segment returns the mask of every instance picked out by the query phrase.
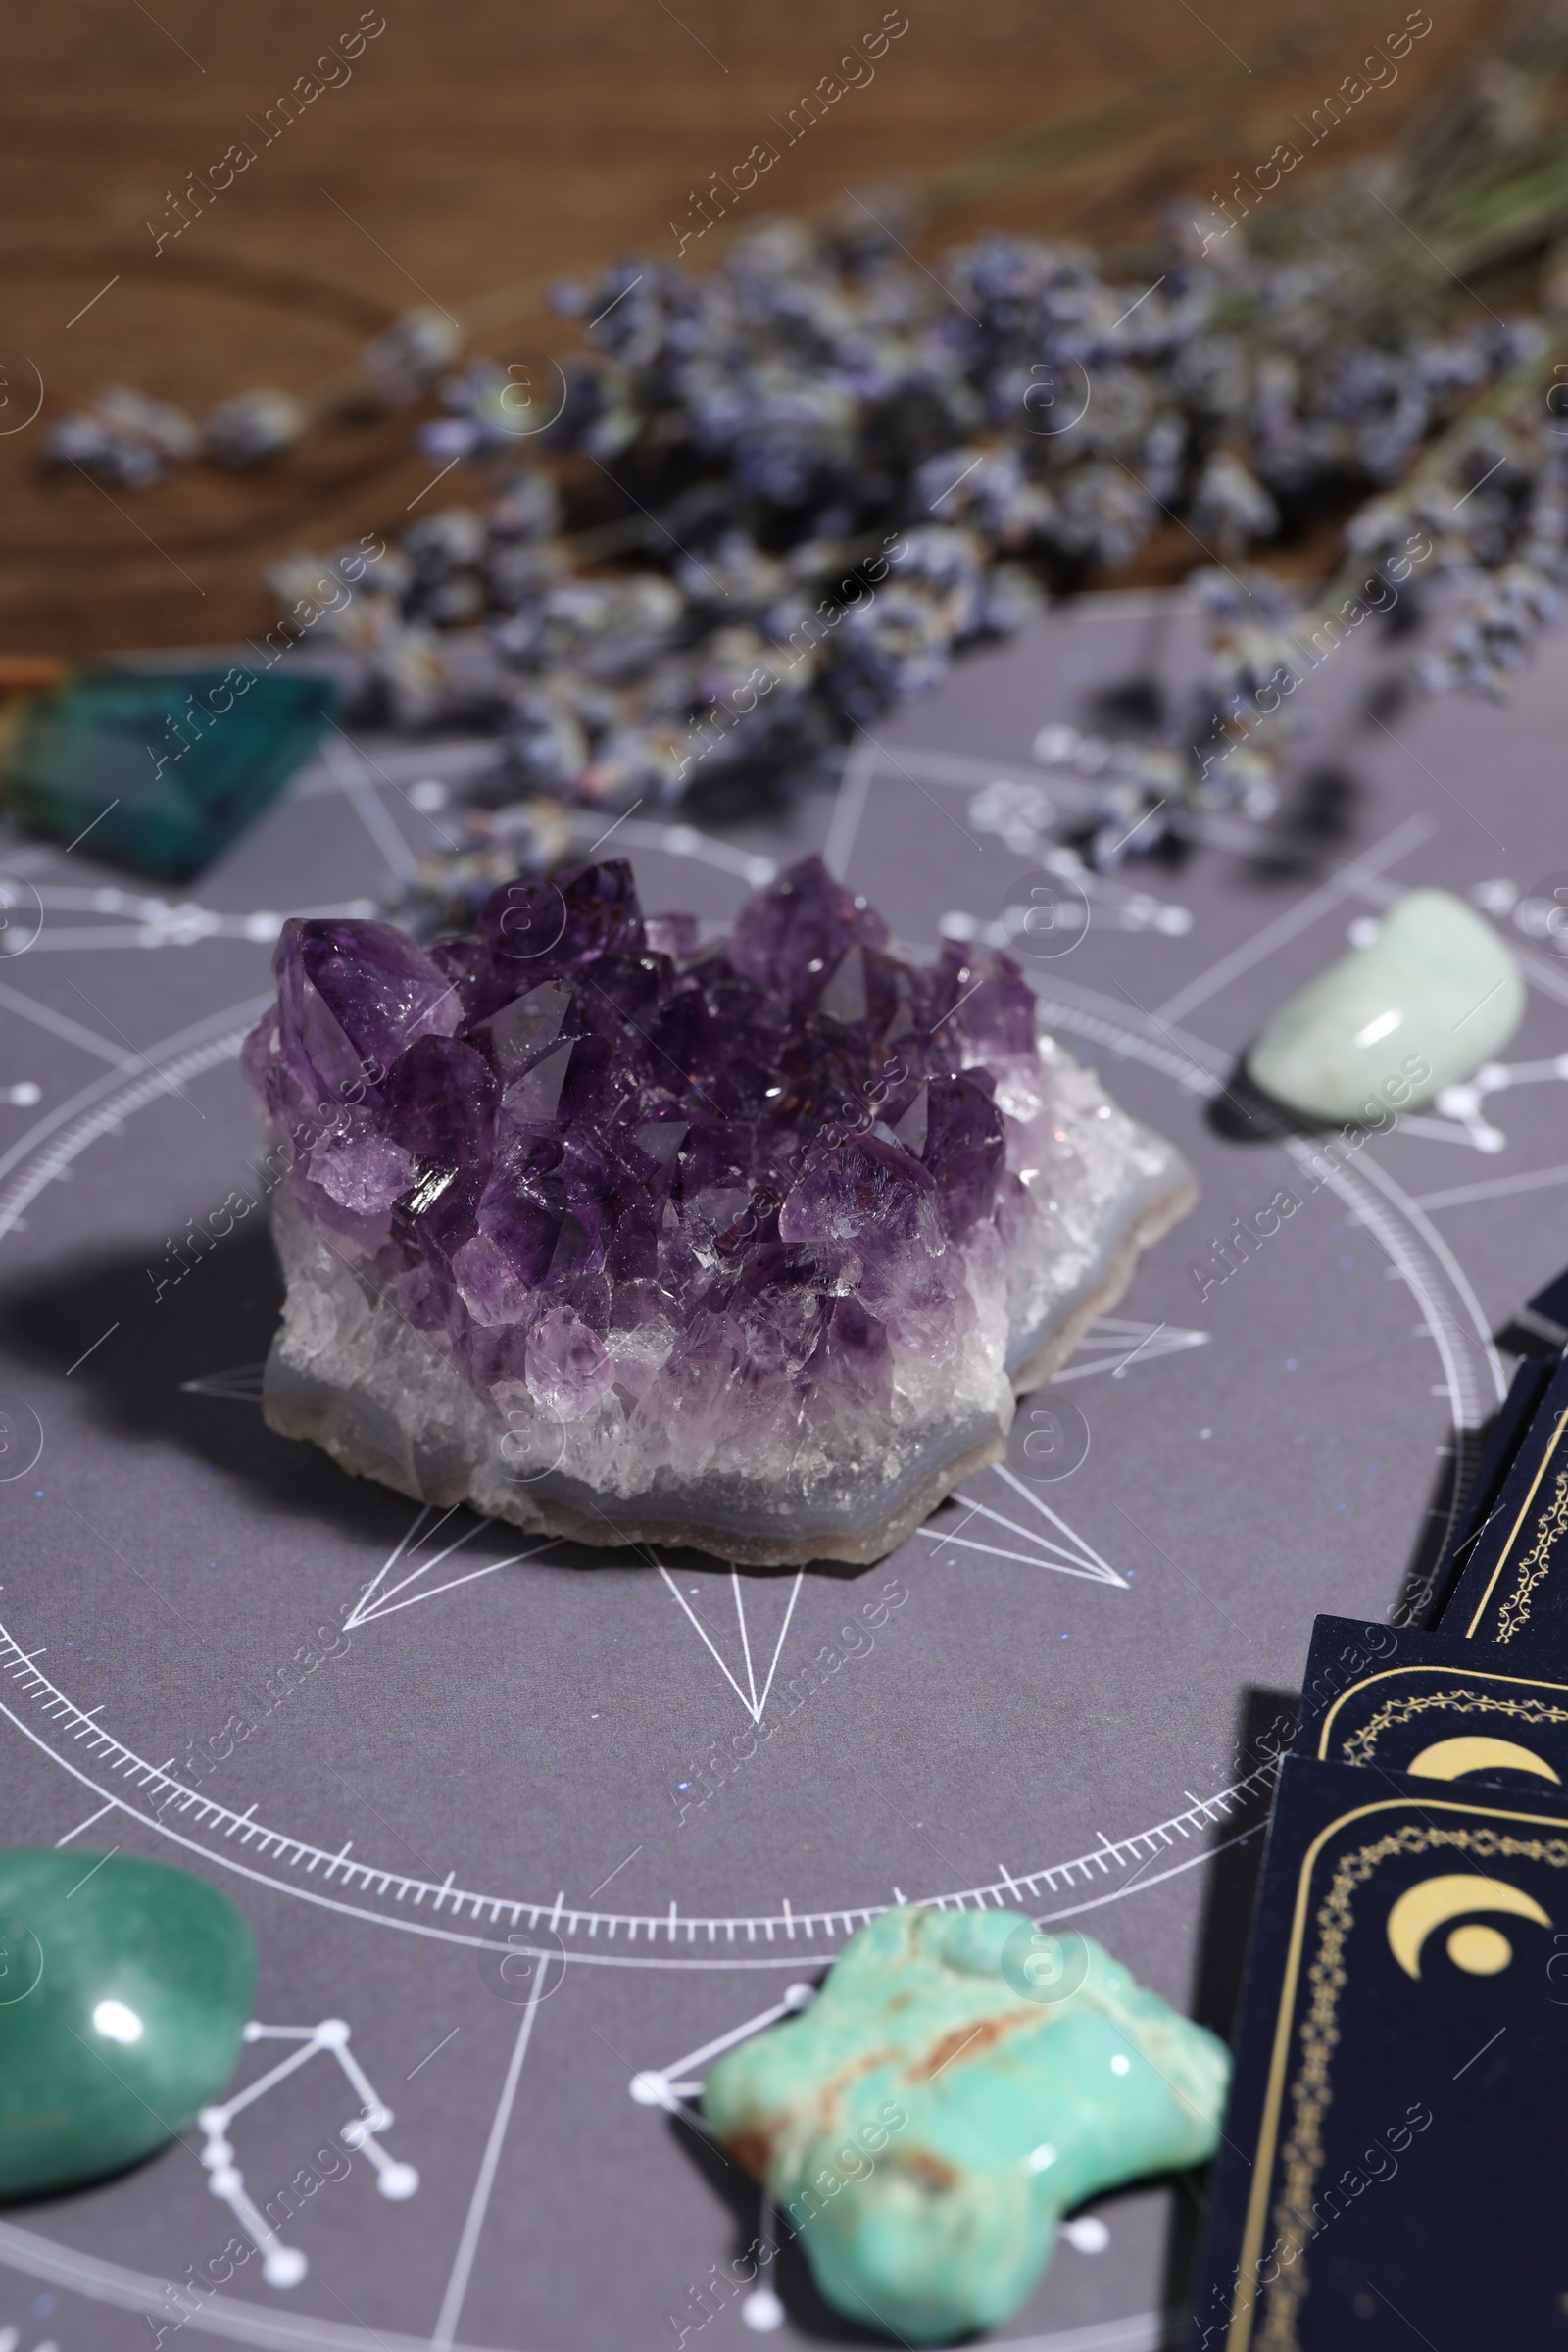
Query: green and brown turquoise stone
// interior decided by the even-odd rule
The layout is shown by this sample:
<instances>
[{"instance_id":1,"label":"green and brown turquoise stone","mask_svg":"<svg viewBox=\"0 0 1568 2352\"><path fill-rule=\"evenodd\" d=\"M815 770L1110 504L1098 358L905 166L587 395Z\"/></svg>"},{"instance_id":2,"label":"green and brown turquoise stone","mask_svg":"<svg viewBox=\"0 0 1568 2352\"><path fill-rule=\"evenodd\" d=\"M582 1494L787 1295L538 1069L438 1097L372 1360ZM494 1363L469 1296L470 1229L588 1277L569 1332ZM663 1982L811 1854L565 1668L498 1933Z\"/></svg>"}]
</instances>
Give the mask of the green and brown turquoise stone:
<instances>
[{"instance_id":1,"label":"green and brown turquoise stone","mask_svg":"<svg viewBox=\"0 0 1568 2352\"><path fill-rule=\"evenodd\" d=\"M951 1914L911 1905L889 1911L851 1939L810 2007L723 2057L709 2076L702 2104L710 2129L765 2186L785 2231L799 2238L822 2294L842 2313L912 2346L948 2343L1004 2321L1025 2300L1047 2264L1061 2217L1108 2187L1205 2161L1216 2149L1230 2068L1224 2044L1143 1987L1097 1942L1072 1931L1057 1936L1007 1911Z\"/></svg>"}]
</instances>

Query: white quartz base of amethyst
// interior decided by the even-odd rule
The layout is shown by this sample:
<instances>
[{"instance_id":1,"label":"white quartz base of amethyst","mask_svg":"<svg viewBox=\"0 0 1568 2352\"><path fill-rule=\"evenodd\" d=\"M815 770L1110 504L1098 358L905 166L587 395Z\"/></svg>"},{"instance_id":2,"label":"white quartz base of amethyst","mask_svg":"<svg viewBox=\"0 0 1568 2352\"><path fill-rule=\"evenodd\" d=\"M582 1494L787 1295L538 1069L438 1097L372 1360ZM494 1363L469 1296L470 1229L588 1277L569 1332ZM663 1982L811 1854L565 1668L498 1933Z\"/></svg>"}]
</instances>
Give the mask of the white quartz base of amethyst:
<instances>
[{"instance_id":1,"label":"white quartz base of amethyst","mask_svg":"<svg viewBox=\"0 0 1568 2352\"><path fill-rule=\"evenodd\" d=\"M867 1564L897 1546L967 1473L1003 1456L1018 1395L1048 1378L1197 1193L1179 1153L1109 1102L1096 1076L1037 1030L1033 997L1014 965L954 946L923 971L891 955L880 920L809 860L747 905L728 943L702 952L677 918L644 924L625 868L608 865L504 886L470 937L422 951L385 924L290 924L278 951L279 1002L246 1048L281 1169L273 1219L288 1294L264 1383L268 1423L413 1497L590 1544L694 1546L744 1565Z\"/></svg>"}]
</instances>

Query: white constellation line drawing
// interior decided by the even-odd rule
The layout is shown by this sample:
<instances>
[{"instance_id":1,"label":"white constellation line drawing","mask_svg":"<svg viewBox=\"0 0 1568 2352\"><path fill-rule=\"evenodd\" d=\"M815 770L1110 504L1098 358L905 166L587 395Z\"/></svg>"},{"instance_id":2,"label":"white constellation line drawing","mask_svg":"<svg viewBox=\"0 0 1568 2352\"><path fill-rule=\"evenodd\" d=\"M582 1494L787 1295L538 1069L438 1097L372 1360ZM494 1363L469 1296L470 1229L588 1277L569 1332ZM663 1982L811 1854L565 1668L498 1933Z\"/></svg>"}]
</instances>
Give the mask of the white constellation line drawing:
<instances>
[{"instance_id":1,"label":"white constellation line drawing","mask_svg":"<svg viewBox=\"0 0 1568 2352\"><path fill-rule=\"evenodd\" d=\"M1439 1119L1401 1119L1400 1124L1410 1132L1460 1142L1489 1156L1506 1149L1507 1135L1486 1116L1484 1106L1487 1097L1519 1085L1568 1080L1568 1054L1545 1059L1514 1063L1486 1062L1469 1081L1443 1088L1434 1102Z\"/></svg>"},{"instance_id":2,"label":"white constellation line drawing","mask_svg":"<svg viewBox=\"0 0 1568 2352\"><path fill-rule=\"evenodd\" d=\"M477 1535L494 1532L494 1522L474 1517L469 1527L442 1548L418 1559L416 1555L434 1540L463 1506L452 1505L427 1528L434 1506L423 1506L343 1621L347 1632L467 1583L538 1557L553 1547L556 1539L547 1539L525 1549L469 1569L439 1584L415 1591L430 1573L467 1545ZM389 1586L383 1581L402 1564L406 1572Z\"/></svg>"},{"instance_id":3,"label":"white constellation line drawing","mask_svg":"<svg viewBox=\"0 0 1568 2352\"><path fill-rule=\"evenodd\" d=\"M809 2007L816 1997L815 1987L806 1982L788 1984L780 2001L662 2069L642 2070L629 2081L629 2093L635 2104L675 2115L705 2137L712 2138L699 2109L688 2103L701 2097L702 2081L688 2079L692 2071L777 2023ZM741 2317L748 2328L759 2332L772 2332L782 2326L786 2316L783 2304L770 2287L760 2285L741 2303ZM770 2264L777 2249L771 2206L765 2187L760 2192L759 2270Z\"/></svg>"},{"instance_id":4,"label":"white constellation line drawing","mask_svg":"<svg viewBox=\"0 0 1568 2352\"><path fill-rule=\"evenodd\" d=\"M1103 1373L1120 1380L1134 1362L1145 1363L1210 1344L1211 1333L1162 1324L1154 1325L1114 1317L1096 1317L1080 1340L1070 1362L1051 1376L1050 1386Z\"/></svg>"},{"instance_id":5,"label":"white constellation line drawing","mask_svg":"<svg viewBox=\"0 0 1568 2352\"><path fill-rule=\"evenodd\" d=\"M806 1982L787 1985L781 2000L667 2066L639 2072L628 2083L629 2095L636 2104L675 2115L691 2129L717 2145L696 2102L704 2086L691 2073L742 2042L811 2006L817 1996L816 1988ZM770 2286L760 2284L739 2304L743 2324L755 2332L774 2332L788 2317L782 2301ZM1108 2227L1097 2215L1064 2222L1060 2235L1079 2252L1098 2255L1111 2242ZM776 2218L765 2186L760 2189L760 2232L752 2250L756 2258L753 2277L769 2268L777 2253ZM710 2317L694 2289L696 2307Z\"/></svg>"},{"instance_id":6,"label":"white constellation line drawing","mask_svg":"<svg viewBox=\"0 0 1568 2352\"><path fill-rule=\"evenodd\" d=\"M965 1508L969 1515L950 1534L926 1525L918 1531L922 1539L941 1548L952 1545L1010 1562L1053 1569L1061 1573L1130 1591L1129 1582L1004 1464L993 1464L990 1471L1055 1530L1054 1537L1009 1516L956 1489L949 1500ZM962 1533L978 1517L1028 1544L1030 1549L1007 1548Z\"/></svg>"},{"instance_id":7,"label":"white constellation line drawing","mask_svg":"<svg viewBox=\"0 0 1568 2352\"><path fill-rule=\"evenodd\" d=\"M274 2027L251 2021L244 2029L244 2041L291 2040L300 2046L227 2102L202 2108L197 2119L205 2138L200 2161L210 2174L210 2192L223 2201L262 2255L265 2282L279 2289L296 2286L306 2275L309 2263L303 2251L283 2245L268 2218L249 2196L227 2133L233 2119L323 2049L333 2056L362 2103L362 2114L342 2127L339 2135L346 2147L366 2153L377 2172L377 2191L388 2200L402 2201L416 2193L420 2177L413 2165L393 2159L377 2139L394 2123L393 2113L380 2099L349 2046L351 2030L346 2020L330 2018L312 2028Z\"/></svg>"},{"instance_id":8,"label":"white constellation line drawing","mask_svg":"<svg viewBox=\"0 0 1568 2352\"><path fill-rule=\"evenodd\" d=\"M761 1722L804 1580L804 1569L796 1575L761 1690L758 1690L744 1592L737 1570L731 1567L731 1579L746 1683L744 1688L670 1573L655 1553L654 1560L664 1583L755 1723Z\"/></svg>"},{"instance_id":9,"label":"white constellation line drawing","mask_svg":"<svg viewBox=\"0 0 1568 2352\"><path fill-rule=\"evenodd\" d=\"M952 1498L968 1509L967 1527L975 1517L987 1520L1032 1546L1028 1551L1007 1550L956 1531L950 1535L926 1526L917 1532L940 1548L948 1544L1130 1590L1126 1580L1007 1469L999 1466L996 1474L1050 1523L1054 1535L1024 1525L965 1494ZM1209 1344L1209 1333L1102 1316L1089 1327L1071 1364L1054 1377L1057 1381L1104 1373L1119 1379L1133 1362L1185 1351ZM800 1592L805 1572L798 1573L760 1690L747 1611L746 1589L732 1566L731 1585L739 1632L741 1674L736 1673L673 1576L655 1554L662 1578L755 1724L761 1723ZM1089 1360L1078 1364L1076 1354L1087 1354Z\"/></svg>"},{"instance_id":10,"label":"white constellation line drawing","mask_svg":"<svg viewBox=\"0 0 1568 2352\"><path fill-rule=\"evenodd\" d=\"M816 1996L814 1986L799 1982L787 1987L780 2001L663 2068L641 2071L630 2080L629 2094L637 2104L678 2113L682 2101L698 2096L702 2087L701 2081L686 2080L692 2071L785 2018L808 2008Z\"/></svg>"}]
</instances>

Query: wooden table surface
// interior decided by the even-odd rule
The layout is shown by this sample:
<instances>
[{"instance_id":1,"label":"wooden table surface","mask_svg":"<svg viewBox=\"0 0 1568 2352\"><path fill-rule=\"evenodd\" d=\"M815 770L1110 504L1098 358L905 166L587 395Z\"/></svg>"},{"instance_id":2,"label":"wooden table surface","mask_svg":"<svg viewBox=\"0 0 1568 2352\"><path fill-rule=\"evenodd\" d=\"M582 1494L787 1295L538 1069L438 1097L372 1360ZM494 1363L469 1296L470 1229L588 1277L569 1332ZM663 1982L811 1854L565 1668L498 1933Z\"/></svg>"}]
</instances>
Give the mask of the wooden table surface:
<instances>
[{"instance_id":1,"label":"wooden table surface","mask_svg":"<svg viewBox=\"0 0 1568 2352\"><path fill-rule=\"evenodd\" d=\"M385 24L330 88L264 145L267 112L362 15L358 0L239 7L193 0L75 0L70 9L11 8L0 40L0 232L5 299L0 347L31 360L46 386L41 419L0 440L0 655L230 640L265 626L272 613L261 567L288 548L397 528L433 468L409 448L409 417L325 426L288 460L250 475L192 468L145 492L114 490L41 466L44 423L107 381L125 381L200 414L216 400L260 383L306 391L350 366L367 337L406 306L428 300L459 313L501 288L580 272L631 251L673 259L692 191L732 167L884 15L882 0L661 1L380 0L363 19ZM1110 242L1138 237L1176 190L1205 195L1260 161L1405 13L1404 0L1329 0L1304 8L1186 0L906 0L908 24L865 80L786 150L751 205L821 213L849 186L946 175L946 200L922 233L926 258L985 225ZM1496 22L1484 0L1436 0L1433 32L1309 161L1322 170L1381 145ZM177 219L170 200L241 140L256 162L160 251L154 231ZM486 334L485 348L562 336L535 317ZM460 468L441 498L475 496L478 477ZM961 192L953 172L977 158Z\"/></svg>"}]
</instances>

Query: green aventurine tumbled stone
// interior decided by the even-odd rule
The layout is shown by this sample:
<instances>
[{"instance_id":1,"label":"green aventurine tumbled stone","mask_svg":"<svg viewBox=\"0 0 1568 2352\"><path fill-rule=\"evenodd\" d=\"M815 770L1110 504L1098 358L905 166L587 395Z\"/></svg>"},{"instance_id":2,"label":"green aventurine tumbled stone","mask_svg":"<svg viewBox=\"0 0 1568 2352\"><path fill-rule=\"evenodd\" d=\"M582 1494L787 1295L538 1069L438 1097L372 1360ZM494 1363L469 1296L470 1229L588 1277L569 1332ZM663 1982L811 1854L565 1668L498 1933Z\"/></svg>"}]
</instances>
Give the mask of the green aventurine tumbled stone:
<instances>
[{"instance_id":1,"label":"green aventurine tumbled stone","mask_svg":"<svg viewBox=\"0 0 1568 2352\"><path fill-rule=\"evenodd\" d=\"M259 673L241 666L229 670L140 672L108 668L77 673L26 703L0 768L0 796L22 823L70 844L86 835L84 855L177 882L193 876L265 808L311 753L339 703L336 687L318 675Z\"/></svg>"},{"instance_id":2,"label":"green aventurine tumbled stone","mask_svg":"<svg viewBox=\"0 0 1568 2352\"><path fill-rule=\"evenodd\" d=\"M161 2146L221 2093L239 2055L254 1985L255 1949L245 1919L223 1896L185 1871L122 1856L24 1848L0 1852L0 2197L57 2190L121 2170Z\"/></svg>"},{"instance_id":3,"label":"green aventurine tumbled stone","mask_svg":"<svg viewBox=\"0 0 1568 2352\"><path fill-rule=\"evenodd\" d=\"M1224 2044L1145 1989L1098 1944L1073 1933L1054 1938L1012 1912L946 1913L909 1905L887 1913L852 1938L811 2007L721 2059L705 2085L704 2116L717 2135L765 2185L788 2230L799 2234L820 2290L839 2311L913 2343L938 2343L1004 2321L1029 2293L1050 2256L1059 2216L1107 2186L1206 2159L1216 2147L1230 2066Z\"/></svg>"},{"instance_id":4,"label":"green aventurine tumbled stone","mask_svg":"<svg viewBox=\"0 0 1568 2352\"><path fill-rule=\"evenodd\" d=\"M1492 926L1460 899L1440 889L1409 892L1384 918L1373 941L1344 956L1277 1012L1250 1051L1246 1067L1257 1086L1280 1102L1312 1118L1335 1121L1382 1118L1381 1108L1430 1101L1445 1087L1469 1076L1509 1039L1522 1016L1526 990L1516 962Z\"/></svg>"}]
</instances>

